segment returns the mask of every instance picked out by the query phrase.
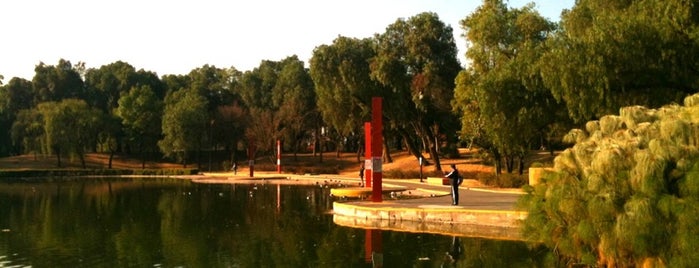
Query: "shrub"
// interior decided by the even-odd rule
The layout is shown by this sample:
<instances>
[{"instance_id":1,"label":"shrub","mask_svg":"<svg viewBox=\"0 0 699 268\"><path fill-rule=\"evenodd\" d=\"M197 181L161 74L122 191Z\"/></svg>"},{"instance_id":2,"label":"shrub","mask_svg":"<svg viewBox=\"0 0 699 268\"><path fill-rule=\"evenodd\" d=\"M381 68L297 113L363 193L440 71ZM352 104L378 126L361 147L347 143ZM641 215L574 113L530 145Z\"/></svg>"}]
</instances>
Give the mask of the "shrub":
<instances>
[{"instance_id":1,"label":"shrub","mask_svg":"<svg viewBox=\"0 0 699 268\"><path fill-rule=\"evenodd\" d=\"M524 223L524 232L530 239L546 243L565 258L591 266L630 266L648 263L658 263L673 267L686 267L696 265L699 261L699 228L699 220L696 216L699 211L699 126L699 93L685 99L684 106L668 105L658 109L650 109L638 106L621 108L620 115L609 115L587 123L585 130L571 130L565 140L576 142L574 146L566 150L554 159L553 172L547 172L541 183L531 187L525 187L527 193L519 204L528 210L528 217Z\"/></svg>"}]
</instances>

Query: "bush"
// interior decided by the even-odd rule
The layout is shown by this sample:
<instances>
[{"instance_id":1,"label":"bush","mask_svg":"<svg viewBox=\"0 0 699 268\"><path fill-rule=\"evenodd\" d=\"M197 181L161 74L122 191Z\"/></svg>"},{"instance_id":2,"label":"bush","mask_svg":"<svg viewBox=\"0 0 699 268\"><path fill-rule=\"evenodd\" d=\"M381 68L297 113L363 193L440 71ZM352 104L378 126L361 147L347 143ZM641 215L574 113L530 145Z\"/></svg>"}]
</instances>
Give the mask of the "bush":
<instances>
[{"instance_id":1,"label":"bush","mask_svg":"<svg viewBox=\"0 0 699 268\"><path fill-rule=\"evenodd\" d=\"M555 157L553 171L547 172L541 183L526 188L527 192L519 204L529 212L522 231L532 240L544 242L547 246L556 248L561 257L590 266L630 266L647 263L658 263L673 267L692 267L699 261L699 228L699 220L696 216L699 211L699 126L699 93L685 98L684 107L676 104L665 106L656 110L638 106L621 108L620 115L608 115L586 124L584 129L571 130L565 139L576 144Z\"/></svg>"}]
</instances>

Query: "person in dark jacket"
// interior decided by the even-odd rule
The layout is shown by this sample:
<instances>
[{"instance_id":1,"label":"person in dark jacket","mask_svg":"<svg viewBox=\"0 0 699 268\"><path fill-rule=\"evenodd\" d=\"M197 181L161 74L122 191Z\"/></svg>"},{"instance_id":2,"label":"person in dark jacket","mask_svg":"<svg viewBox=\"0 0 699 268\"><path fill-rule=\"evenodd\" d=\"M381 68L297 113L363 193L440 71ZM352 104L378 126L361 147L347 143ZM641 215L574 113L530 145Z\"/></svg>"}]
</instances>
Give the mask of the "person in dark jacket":
<instances>
[{"instance_id":1,"label":"person in dark jacket","mask_svg":"<svg viewBox=\"0 0 699 268\"><path fill-rule=\"evenodd\" d=\"M462 178L459 173L458 169L457 169L455 164L451 164L450 166L451 168L451 172L446 175L445 174L445 178L449 178L451 180L452 200L452 205L458 205L459 201L459 192L458 188L459 186L462 182Z\"/></svg>"}]
</instances>

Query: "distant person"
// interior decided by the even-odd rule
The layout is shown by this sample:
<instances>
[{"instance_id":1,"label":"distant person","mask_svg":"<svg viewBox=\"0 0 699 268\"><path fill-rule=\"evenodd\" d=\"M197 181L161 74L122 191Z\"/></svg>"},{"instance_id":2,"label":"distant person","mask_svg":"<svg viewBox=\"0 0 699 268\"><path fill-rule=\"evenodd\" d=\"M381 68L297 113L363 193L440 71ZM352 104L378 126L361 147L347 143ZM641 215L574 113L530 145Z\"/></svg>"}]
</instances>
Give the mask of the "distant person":
<instances>
[{"instance_id":1,"label":"distant person","mask_svg":"<svg viewBox=\"0 0 699 268\"><path fill-rule=\"evenodd\" d=\"M234 171L234 175L237 175L237 167L238 169L237 164L237 162L234 162L232 166L231 170Z\"/></svg>"},{"instance_id":2,"label":"distant person","mask_svg":"<svg viewBox=\"0 0 699 268\"><path fill-rule=\"evenodd\" d=\"M364 187L364 175L365 171L364 162L361 162L360 165L359 174L360 182L360 186Z\"/></svg>"},{"instance_id":3,"label":"distant person","mask_svg":"<svg viewBox=\"0 0 699 268\"><path fill-rule=\"evenodd\" d=\"M459 201L459 189L458 189L463 180L458 171L455 164L450 164L451 170L452 171L443 177L448 178L451 180L452 199L452 205L458 205Z\"/></svg>"}]
</instances>

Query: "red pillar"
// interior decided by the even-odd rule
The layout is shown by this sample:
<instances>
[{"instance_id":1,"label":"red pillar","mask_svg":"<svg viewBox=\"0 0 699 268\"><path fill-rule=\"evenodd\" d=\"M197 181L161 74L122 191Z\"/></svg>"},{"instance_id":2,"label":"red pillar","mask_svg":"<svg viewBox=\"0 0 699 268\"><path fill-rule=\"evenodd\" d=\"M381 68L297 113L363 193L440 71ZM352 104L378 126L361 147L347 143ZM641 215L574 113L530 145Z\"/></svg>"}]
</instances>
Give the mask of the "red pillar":
<instances>
[{"instance_id":1,"label":"red pillar","mask_svg":"<svg viewBox=\"0 0 699 268\"><path fill-rule=\"evenodd\" d=\"M372 177L371 156L372 158L371 151L371 145L372 147L371 138L372 138L371 133L371 122L364 122L365 136L365 158L364 163L365 173L364 175L365 181L364 183L365 187L370 188L372 187Z\"/></svg>"},{"instance_id":2,"label":"red pillar","mask_svg":"<svg viewBox=\"0 0 699 268\"><path fill-rule=\"evenodd\" d=\"M281 145L280 140L277 140L277 171L280 175L281 173Z\"/></svg>"},{"instance_id":3,"label":"red pillar","mask_svg":"<svg viewBox=\"0 0 699 268\"><path fill-rule=\"evenodd\" d=\"M373 97L372 101L371 144L372 166L372 178L373 182L372 189L372 202L382 202L382 157L383 147L382 124L382 97Z\"/></svg>"},{"instance_id":4,"label":"red pillar","mask_svg":"<svg viewBox=\"0 0 699 268\"><path fill-rule=\"evenodd\" d=\"M254 177L254 164L255 150L254 139L250 138L248 146L249 146L248 149L249 169L249 175L251 178Z\"/></svg>"}]
</instances>

